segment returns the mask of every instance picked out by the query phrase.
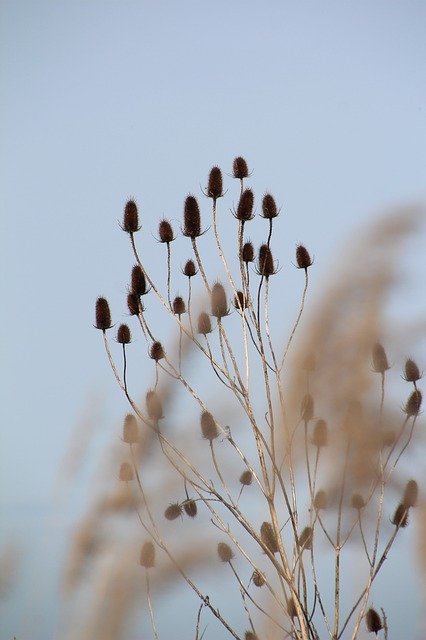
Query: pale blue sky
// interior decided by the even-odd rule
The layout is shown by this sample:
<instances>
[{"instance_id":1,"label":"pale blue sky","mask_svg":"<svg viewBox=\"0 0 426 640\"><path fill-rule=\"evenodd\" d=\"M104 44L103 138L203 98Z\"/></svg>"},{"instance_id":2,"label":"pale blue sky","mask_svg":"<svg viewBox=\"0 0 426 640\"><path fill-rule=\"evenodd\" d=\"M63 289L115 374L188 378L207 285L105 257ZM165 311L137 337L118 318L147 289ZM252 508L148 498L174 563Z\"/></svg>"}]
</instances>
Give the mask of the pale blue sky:
<instances>
[{"instance_id":1,"label":"pale blue sky","mask_svg":"<svg viewBox=\"0 0 426 640\"><path fill-rule=\"evenodd\" d=\"M183 198L188 191L198 192L212 163L229 172L234 155L245 155L254 171L253 183L259 194L270 188L287 215L281 229L285 264L292 259L295 242L303 240L315 253L319 271L330 262L336 242L390 205L426 201L426 3L412 0L279 2L187 1L1 1L0 8L1 151L0 156L2 351L2 503L7 515L3 533L23 535L23 529L41 522L37 515L47 510L59 463L88 394L98 388L107 395L112 422L125 408L108 371L93 324L93 302L101 292L109 296L118 320L132 259L117 225L126 198L137 197L147 232L155 232L157 221L163 214L181 220ZM417 298L415 310L424 315L424 302Z\"/></svg>"}]
</instances>

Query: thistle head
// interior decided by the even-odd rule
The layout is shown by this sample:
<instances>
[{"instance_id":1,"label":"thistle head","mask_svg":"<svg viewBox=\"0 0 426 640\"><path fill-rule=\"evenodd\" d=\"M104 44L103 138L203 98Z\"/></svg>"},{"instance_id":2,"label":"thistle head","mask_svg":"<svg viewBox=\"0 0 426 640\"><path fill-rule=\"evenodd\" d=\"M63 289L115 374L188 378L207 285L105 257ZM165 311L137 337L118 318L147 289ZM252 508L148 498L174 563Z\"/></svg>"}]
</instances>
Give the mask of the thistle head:
<instances>
[{"instance_id":1,"label":"thistle head","mask_svg":"<svg viewBox=\"0 0 426 640\"><path fill-rule=\"evenodd\" d=\"M183 271L183 273L186 277L190 278L196 275L198 271L194 262L192 259L190 259L186 261Z\"/></svg>"},{"instance_id":2,"label":"thistle head","mask_svg":"<svg viewBox=\"0 0 426 640\"><path fill-rule=\"evenodd\" d=\"M182 506L178 503L172 503L165 509L164 514L165 518L170 521L177 519L178 517L182 515Z\"/></svg>"},{"instance_id":3,"label":"thistle head","mask_svg":"<svg viewBox=\"0 0 426 640\"><path fill-rule=\"evenodd\" d=\"M219 431L216 423L211 413L207 411L203 411L201 415L200 421L203 438L208 440L211 442L219 436Z\"/></svg>"},{"instance_id":4,"label":"thistle head","mask_svg":"<svg viewBox=\"0 0 426 640\"><path fill-rule=\"evenodd\" d=\"M367 628L370 633L375 633L377 637L377 635L380 630L384 628L379 614L373 608L369 608L366 614L366 624Z\"/></svg>"},{"instance_id":5,"label":"thistle head","mask_svg":"<svg viewBox=\"0 0 426 640\"><path fill-rule=\"evenodd\" d=\"M253 219L254 197L253 191L250 189L245 189L242 193L239 200L236 211L234 214L236 218L242 222L247 222Z\"/></svg>"},{"instance_id":6,"label":"thistle head","mask_svg":"<svg viewBox=\"0 0 426 640\"><path fill-rule=\"evenodd\" d=\"M161 243L165 243L170 244L175 238L174 233L171 224L167 219L160 220L158 231L159 239Z\"/></svg>"},{"instance_id":7,"label":"thistle head","mask_svg":"<svg viewBox=\"0 0 426 640\"><path fill-rule=\"evenodd\" d=\"M254 254L254 249L253 245L251 241L248 241L244 243L242 251L242 259L243 261L246 265L251 262L254 262L255 252Z\"/></svg>"},{"instance_id":8,"label":"thistle head","mask_svg":"<svg viewBox=\"0 0 426 640\"><path fill-rule=\"evenodd\" d=\"M126 203L124 211L122 228L125 232L129 233L133 233L137 232L140 228L139 223L138 208L134 200L130 199Z\"/></svg>"},{"instance_id":9,"label":"thistle head","mask_svg":"<svg viewBox=\"0 0 426 640\"><path fill-rule=\"evenodd\" d=\"M139 431L137 422L136 417L132 414L127 414L124 420L123 429L123 442L130 444L136 444L139 440Z\"/></svg>"},{"instance_id":10,"label":"thistle head","mask_svg":"<svg viewBox=\"0 0 426 640\"><path fill-rule=\"evenodd\" d=\"M104 297L99 297L96 302L95 310L96 324L96 328L105 332L108 329L112 327L111 319L111 315L108 301Z\"/></svg>"},{"instance_id":11,"label":"thistle head","mask_svg":"<svg viewBox=\"0 0 426 640\"><path fill-rule=\"evenodd\" d=\"M422 393L417 389L412 392L405 405L404 411L408 417L414 417L419 415L421 407L422 401Z\"/></svg>"},{"instance_id":12,"label":"thistle head","mask_svg":"<svg viewBox=\"0 0 426 640\"><path fill-rule=\"evenodd\" d=\"M414 383L421 379L422 375L417 364L411 359L407 359L405 365L403 378L408 382L412 382Z\"/></svg>"},{"instance_id":13,"label":"thistle head","mask_svg":"<svg viewBox=\"0 0 426 640\"><path fill-rule=\"evenodd\" d=\"M223 184L222 173L219 167L215 166L210 170L208 181L207 192L207 196L211 198L215 201L219 198L223 196Z\"/></svg>"},{"instance_id":14,"label":"thistle head","mask_svg":"<svg viewBox=\"0 0 426 640\"><path fill-rule=\"evenodd\" d=\"M121 324L118 329L116 339L118 343L125 345L125 344L129 344L131 341L131 333L129 327L125 324Z\"/></svg>"},{"instance_id":15,"label":"thistle head","mask_svg":"<svg viewBox=\"0 0 426 640\"><path fill-rule=\"evenodd\" d=\"M130 315L138 315L139 313L139 299L137 295L133 293L130 292L127 296L127 304L128 310Z\"/></svg>"},{"instance_id":16,"label":"thistle head","mask_svg":"<svg viewBox=\"0 0 426 640\"><path fill-rule=\"evenodd\" d=\"M156 341L154 342L153 342L150 348L150 353L149 351L150 358L157 362L165 357L165 353L162 345L160 341Z\"/></svg>"},{"instance_id":17,"label":"thistle head","mask_svg":"<svg viewBox=\"0 0 426 640\"><path fill-rule=\"evenodd\" d=\"M409 506L402 503L400 503L397 507L395 511L391 521L396 527L400 528L405 528L408 524L408 516Z\"/></svg>"},{"instance_id":18,"label":"thistle head","mask_svg":"<svg viewBox=\"0 0 426 640\"><path fill-rule=\"evenodd\" d=\"M229 545L223 542L219 542L217 548L217 552L220 560L225 563L230 561L234 558L234 554L232 550Z\"/></svg>"},{"instance_id":19,"label":"thistle head","mask_svg":"<svg viewBox=\"0 0 426 640\"><path fill-rule=\"evenodd\" d=\"M176 315L180 316L185 313L186 309L186 307L185 302L181 296L176 296L173 301L173 313Z\"/></svg>"},{"instance_id":20,"label":"thistle head","mask_svg":"<svg viewBox=\"0 0 426 640\"><path fill-rule=\"evenodd\" d=\"M313 263L309 253L305 246L299 244L296 248L296 256L297 268L307 270Z\"/></svg>"},{"instance_id":21,"label":"thistle head","mask_svg":"<svg viewBox=\"0 0 426 640\"><path fill-rule=\"evenodd\" d=\"M141 267L137 264L133 266L131 274L131 279L130 292L139 298L140 297L147 294L148 292L145 275Z\"/></svg>"},{"instance_id":22,"label":"thistle head","mask_svg":"<svg viewBox=\"0 0 426 640\"><path fill-rule=\"evenodd\" d=\"M185 201L184 208L184 219L183 234L188 237L194 239L198 237L202 234L201 229L201 218L199 206L196 198L192 195L188 195Z\"/></svg>"},{"instance_id":23,"label":"thistle head","mask_svg":"<svg viewBox=\"0 0 426 640\"><path fill-rule=\"evenodd\" d=\"M273 554L278 553L279 549L278 541L273 528L272 524L266 521L262 523L260 531L262 541L269 551Z\"/></svg>"},{"instance_id":24,"label":"thistle head","mask_svg":"<svg viewBox=\"0 0 426 640\"><path fill-rule=\"evenodd\" d=\"M229 315L229 308L227 302L226 294L223 285L219 282L214 282L211 292L211 315L219 319L228 315Z\"/></svg>"},{"instance_id":25,"label":"thistle head","mask_svg":"<svg viewBox=\"0 0 426 640\"><path fill-rule=\"evenodd\" d=\"M242 180L248 177L249 173L248 166L246 161L243 157L239 156L234 159L233 164L233 177Z\"/></svg>"},{"instance_id":26,"label":"thistle head","mask_svg":"<svg viewBox=\"0 0 426 640\"><path fill-rule=\"evenodd\" d=\"M162 404L160 399L157 393L153 390L149 390L146 395L146 408L148 416L151 420L157 421L163 418L163 413Z\"/></svg>"},{"instance_id":27,"label":"thistle head","mask_svg":"<svg viewBox=\"0 0 426 640\"><path fill-rule=\"evenodd\" d=\"M198 333L206 336L207 335L212 332L211 321L209 315L205 312L201 312L198 317L197 326L197 331Z\"/></svg>"},{"instance_id":28,"label":"thistle head","mask_svg":"<svg viewBox=\"0 0 426 640\"><path fill-rule=\"evenodd\" d=\"M374 345L372 352L373 368L375 372L383 374L390 368L387 357L386 353L383 346L379 342Z\"/></svg>"},{"instance_id":29,"label":"thistle head","mask_svg":"<svg viewBox=\"0 0 426 640\"><path fill-rule=\"evenodd\" d=\"M265 243L260 246L258 257L258 264L257 268L258 274L267 278L276 273L276 269L271 249L266 243Z\"/></svg>"},{"instance_id":30,"label":"thistle head","mask_svg":"<svg viewBox=\"0 0 426 640\"><path fill-rule=\"evenodd\" d=\"M185 512L189 517L194 518L197 514L197 505L194 499L187 499L183 504L183 508Z\"/></svg>"},{"instance_id":31,"label":"thistle head","mask_svg":"<svg viewBox=\"0 0 426 640\"><path fill-rule=\"evenodd\" d=\"M275 200L271 194L268 193L264 195L262 202L262 217L272 220L274 218L278 216L279 212Z\"/></svg>"},{"instance_id":32,"label":"thistle head","mask_svg":"<svg viewBox=\"0 0 426 640\"><path fill-rule=\"evenodd\" d=\"M253 478L253 473L248 469L241 474L239 479L240 483L244 486L248 486L252 484Z\"/></svg>"}]
</instances>

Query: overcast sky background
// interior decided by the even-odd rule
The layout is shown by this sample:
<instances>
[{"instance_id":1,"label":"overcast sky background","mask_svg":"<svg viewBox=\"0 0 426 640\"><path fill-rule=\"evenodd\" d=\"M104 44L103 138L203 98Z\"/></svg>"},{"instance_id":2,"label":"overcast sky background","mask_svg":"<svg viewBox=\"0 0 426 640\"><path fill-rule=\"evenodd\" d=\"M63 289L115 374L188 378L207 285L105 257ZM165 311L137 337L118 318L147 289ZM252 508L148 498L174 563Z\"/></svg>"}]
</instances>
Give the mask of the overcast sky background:
<instances>
[{"instance_id":1,"label":"overcast sky background","mask_svg":"<svg viewBox=\"0 0 426 640\"><path fill-rule=\"evenodd\" d=\"M132 261L126 240L117 225L126 198L137 198L147 234L153 233L162 214L181 221L183 199L188 192L199 193L211 166L216 163L230 173L234 155L245 155L254 171L253 182L258 197L269 188L283 207L281 227L284 269L292 262L295 244L301 240L315 252L318 277L331 265L339 242L391 207L426 201L426 5L422 0L273 2L131 1L1 1L0 6L0 123L1 291L3 328L1 334L2 397L1 536L6 543L11 537L25 543L29 529L33 532L34 555L29 561L33 575L41 568L54 484L67 444L93 393L101 395L105 428L113 428L125 406L107 367L94 324L93 302L100 293L109 297L117 321L124 310L124 294ZM8 606L6 634L16 633L23 597L30 598L23 587ZM424 293L418 280L406 307L424 319ZM417 240L416 269L424 275L426 266L421 240ZM298 291L283 306L284 321L290 323ZM147 260L159 250L150 236Z\"/></svg>"}]
</instances>

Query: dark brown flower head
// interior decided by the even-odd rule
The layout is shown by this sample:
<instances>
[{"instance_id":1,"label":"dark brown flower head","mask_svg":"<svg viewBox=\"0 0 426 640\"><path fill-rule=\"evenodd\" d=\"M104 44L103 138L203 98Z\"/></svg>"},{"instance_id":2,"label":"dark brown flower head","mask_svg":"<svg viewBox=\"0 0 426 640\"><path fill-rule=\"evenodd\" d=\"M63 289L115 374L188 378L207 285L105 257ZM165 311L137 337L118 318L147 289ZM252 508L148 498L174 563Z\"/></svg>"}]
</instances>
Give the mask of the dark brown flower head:
<instances>
[{"instance_id":1,"label":"dark brown flower head","mask_svg":"<svg viewBox=\"0 0 426 640\"><path fill-rule=\"evenodd\" d=\"M131 464L128 462L123 462L120 467L119 474L119 479L122 481L132 481L134 476L133 472L133 468Z\"/></svg>"},{"instance_id":2,"label":"dark brown flower head","mask_svg":"<svg viewBox=\"0 0 426 640\"><path fill-rule=\"evenodd\" d=\"M307 526L303 530L300 536L299 537L299 543L300 547L304 550L306 549L309 550L312 548L313 536L313 531L311 527Z\"/></svg>"},{"instance_id":3,"label":"dark brown flower head","mask_svg":"<svg viewBox=\"0 0 426 640\"><path fill-rule=\"evenodd\" d=\"M297 617L297 612L294 600L295 599L291 596L288 601L287 607L287 611L290 618L293 619Z\"/></svg>"},{"instance_id":4,"label":"dark brown flower head","mask_svg":"<svg viewBox=\"0 0 426 640\"><path fill-rule=\"evenodd\" d=\"M155 548L152 542L149 541L144 543L141 549L140 556L140 565L148 569L154 567L155 563Z\"/></svg>"},{"instance_id":5,"label":"dark brown flower head","mask_svg":"<svg viewBox=\"0 0 426 640\"><path fill-rule=\"evenodd\" d=\"M234 555L230 546L223 542L219 542L217 548L217 552L219 557L222 562L230 562L234 557Z\"/></svg>"},{"instance_id":6,"label":"dark brown flower head","mask_svg":"<svg viewBox=\"0 0 426 640\"><path fill-rule=\"evenodd\" d=\"M139 433L138 426L136 418L133 414L127 414L124 420L123 429L123 440L125 443L132 444L139 442Z\"/></svg>"},{"instance_id":7,"label":"dark brown flower head","mask_svg":"<svg viewBox=\"0 0 426 640\"><path fill-rule=\"evenodd\" d=\"M234 214L237 219L243 222L249 221L253 219L254 195L252 189L245 189L242 193L239 200L235 214Z\"/></svg>"},{"instance_id":8,"label":"dark brown flower head","mask_svg":"<svg viewBox=\"0 0 426 640\"><path fill-rule=\"evenodd\" d=\"M374 371L382 374L390 368L388 362L387 356L385 351L383 347L380 343L376 343L373 348L372 352L373 368Z\"/></svg>"},{"instance_id":9,"label":"dark brown flower head","mask_svg":"<svg viewBox=\"0 0 426 640\"><path fill-rule=\"evenodd\" d=\"M252 575L252 580L255 586L260 588L264 585L266 581L264 576L260 571L254 570L253 574Z\"/></svg>"},{"instance_id":10,"label":"dark brown flower head","mask_svg":"<svg viewBox=\"0 0 426 640\"><path fill-rule=\"evenodd\" d=\"M272 554L279 552L279 547L277 539L273 528L271 523L266 521L262 523L260 531L262 541Z\"/></svg>"},{"instance_id":11,"label":"dark brown flower head","mask_svg":"<svg viewBox=\"0 0 426 640\"><path fill-rule=\"evenodd\" d=\"M406 485L403 500L403 504L407 507L414 507L417 505L418 497L418 483L414 480L409 480Z\"/></svg>"},{"instance_id":12,"label":"dark brown flower head","mask_svg":"<svg viewBox=\"0 0 426 640\"><path fill-rule=\"evenodd\" d=\"M327 446L328 442L328 430L326 422L322 419L318 419L315 424L312 437L312 444L318 448L322 447Z\"/></svg>"},{"instance_id":13,"label":"dark brown flower head","mask_svg":"<svg viewBox=\"0 0 426 640\"><path fill-rule=\"evenodd\" d=\"M239 479L240 483L245 486L251 485L253 480L253 473L248 469L241 474L241 475Z\"/></svg>"},{"instance_id":14,"label":"dark brown flower head","mask_svg":"<svg viewBox=\"0 0 426 640\"><path fill-rule=\"evenodd\" d=\"M244 243L242 251L242 258L243 262L247 264L254 261L255 254L254 253L254 249L253 245L251 241L248 241Z\"/></svg>"},{"instance_id":15,"label":"dark brown flower head","mask_svg":"<svg viewBox=\"0 0 426 640\"><path fill-rule=\"evenodd\" d=\"M137 232L140 228L139 223L138 213L138 209L136 203L132 200L128 200L125 206L122 229L128 233L133 233Z\"/></svg>"},{"instance_id":16,"label":"dark brown flower head","mask_svg":"<svg viewBox=\"0 0 426 640\"><path fill-rule=\"evenodd\" d=\"M194 239L198 237L202 234L201 229L201 218L199 206L196 198L192 195L188 195L185 201L184 208L184 219L183 234L188 237Z\"/></svg>"},{"instance_id":17,"label":"dark brown flower head","mask_svg":"<svg viewBox=\"0 0 426 640\"><path fill-rule=\"evenodd\" d=\"M201 415L200 421L203 438L207 439L211 442L219 436L219 431L215 421L211 413L207 411L203 411Z\"/></svg>"},{"instance_id":18,"label":"dark brown flower head","mask_svg":"<svg viewBox=\"0 0 426 640\"><path fill-rule=\"evenodd\" d=\"M408 399L405 405L404 410L408 417L418 416L419 415L422 402L422 393L418 390L414 390Z\"/></svg>"},{"instance_id":19,"label":"dark brown flower head","mask_svg":"<svg viewBox=\"0 0 426 640\"><path fill-rule=\"evenodd\" d=\"M116 339L118 343L123 344L129 344L131 341L131 333L129 327L125 324L121 324L118 329L117 331L117 335Z\"/></svg>"},{"instance_id":20,"label":"dark brown flower head","mask_svg":"<svg viewBox=\"0 0 426 640\"><path fill-rule=\"evenodd\" d=\"M262 217L268 219L272 219L278 216L279 211L276 204L275 200L271 194L267 193L263 198L262 203Z\"/></svg>"},{"instance_id":21,"label":"dark brown flower head","mask_svg":"<svg viewBox=\"0 0 426 640\"><path fill-rule=\"evenodd\" d=\"M157 362L165 357L165 353L162 345L160 341L156 341L152 343L150 350L150 358Z\"/></svg>"},{"instance_id":22,"label":"dark brown flower head","mask_svg":"<svg viewBox=\"0 0 426 640\"><path fill-rule=\"evenodd\" d=\"M351 506L359 511L363 509L366 505L365 504L364 498L359 494L356 493L352 495L351 502Z\"/></svg>"},{"instance_id":23,"label":"dark brown flower head","mask_svg":"<svg viewBox=\"0 0 426 640\"><path fill-rule=\"evenodd\" d=\"M302 245L298 245L296 248L296 255L297 267L300 269L306 269L310 267L313 263L309 253L307 249Z\"/></svg>"},{"instance_id":24,"label":"dark brown flower head","mask_svg":"<svg viewBox=\"0 0 426 640\"><path fill-rule=\"evenodd\" d=\"M237 291L235 297L234 295L234 299L233 304L236 309L239 310L245 311L246 307L246 299L244 293L241 291Z\"/></svg>"},{"instance_id":25,"label":"dark brown flower head","mask_svg":"<svg viewBox=\"0 0 426 640\"><path fill-rule=\"evenodd\" d=\"M182 506L178 503L171 503L166 509L164 513L165 518L171 521L176 519L180 516L182 515Z\"/></svg>"},{"instance_id":26,"label":"dark brown flower head","mask_svg":"<svg viewBox=\"0 0 426 640\"><path fill-rule=\"evenodd\" d=\"M169 244L168 243L172 242L175 238L171 224L167 219L160 220L158 231L160 242Z\"/></svg>"},{"instance_id":27,"label":"dark brown flower head","mask_svg":"<svg viewBox=\"0 0 426 640\"><path fill-rule=\"evenodd\" d=\"M182 297L180 296L176 296L173 301L173 313L176 315L180 316L185 313L186 309L185 303Z\"/></svg>"},{"instance_id":28,"label":"dark brown flower head","mask_svg":"<svg viewBox=\"0 0 426 640\"><path fill-rule=\"evenodd\" d=\"M163 417L163 412L161 400L156 392L152 390L149 390L146 395L146 408L149 419L157 421Z\"/></svg>"},{"instance_id":29,"label":"dark brown flower head","mask_svg":"<svg viewBox=\"0 0 426 640\"><path fill-rule=\"evenodd\" d=\"M312 396L306 393L302 400L301 405L301 417L303 421L308 422L313 418L314 412L314 402Z\"/></svg>"},{"instance_id":30,"label":"dark brown flower head","mask_svg":"<svg viewBox=\"0 0 426 640\"><path fill-rule=\"evenodd\" d=\"M197 514L197 505L194 499L188 499L183 503L183 507L185 512L189 517L194 518Z\"/></svg>"},{"instance_id":31,"label":"dark brown flower head","mask_svg":"<svg viewBox=\"0 0 426 640\"><path fill-rule=\"evenodd\" d=\"M198 271L193 260L191 259L190 259L186 261L183 271L183 274L189 278L190 278L196 275Z\"/></svg>"},{"instance_id":32,"label":"dark brown flower head","mask_svg":"<svg viewBox=\"0 0 426 640\"><path fill-rule=\"evenodd\" d=\"M211 321L209 315L205 312L201 312L198 317L197 330L199 334L206 335L212 332Z\"/></svg>"},{"instance_id":33,"label":"dark brown flower head","mask_svg":"<svg viewBox=\"0 0 426 640\"><path fill-rule=\"evenodd\" d=\"M315 495L313 504L316 510L326 509L328 504L328 498L326 492L323 490L319 490Z\"/></svg>"},{"instance_id":34,"label":"dark brown flower head","mask_svg":"<svg viewBox=\"0 0 426 640\"><path fill-rule=\"evenodd\" d=\"M373 608L369 608L366 614L366 624L367 628L370 633L375 633L377 637L379 631L383 628L383 625L379 614Z\"/></svg>"},{"instance_id":35,"label":"dark brown flower head","mask_svg":"<svg viewBox=\"0 0 426 640\"><path fill-rule=\"evenodd\" d=\"M219 167L215 166L211 170L209 175L207 191L207 196L216 200L223 196L223 184L222 173Z\"/></svg>"},{"instance_id":36,"label":"dark brown flower head","mask_svg":"<svg viewBox=\"0 0 426 640\"><path fill-rule=\"evenodd\" d=\"M211 314L215 317L219 319L228 315L229 313L229 308L227 302L225 290L223 286L220 282L214 282L211 292Z\"/></svg>"},{"instance_id":37,"label":"dark brown flower head","mask_svg":"<svg viewBox=\"0 0 426 640\"><path fill-rule=\"evenodd\" d=\"M112 327L111 320L111 315L108 301L104 297L99 297L96 302L95 312L96 320L96 328L105 331Z\"/></svg>"},{"instance_id":38,"label":"dark brown flower head","mask_svg":"<svg viewBox=\"0 0 426 640\"><path fill-rule=\"evenodd\" d=\"M145 275L140 266L136 264L132 269L130 291L136 296L140 297L148 293Z\"/></svg>"},{"instance_id":39,"label":"dark brown flower head","mask_svg":"<svg viewBox=\"0 0 426 640\"><path fill-rule=\"evenodd\" d=\"M235 178L242 180L249 176L249 172L247 163L245 159L241 157L236 157L233 162L233 174Z\"/></svg>"},{"instance_id":40,"label":"dark brown flower head","mask_svg":"<svg viewBox=\"0 0 426 640\"><path fill-rule=\"evenodd\" d=\"M417 382L423 376L420 372L419 368L415 362L411 359L407 359L405 365L405 369L403 378L408 382Z\"/></svg>"},{"instance_id":41,"label":"dark brown flower head","mask_svg":"<svg viewBox=\"0 0 426 640\"><path fill-rule=\"evenodd\" d=\"M394 525L398 527L405 528L408 524L408 516L409 506L405 505L406 504L400 503L396 509L391 521Z\"/></svg>"},{"instance_id":42,"label":"dark brown flower head","mask_svg":"<svg viewBox=\"0 0 426 640\"><path fill-rule=\"evenodd\" d=\"M258 266L257 268L258 274L267 278L276 273L276 270L272 253L270 248L266 243L261 245L258 256Z\"/></svg>"},{"instance_id":43,"label":"dark brown flower head","mask_svg":"<svg viewBox=\"0 0 426 640\"><path fill-rule=\"evenodd\" d=\"M139 311L139 299L137 295L133 293L129 293L127 296L127 305L130 315L138 315Z\"/></svg>"}]
</instances>

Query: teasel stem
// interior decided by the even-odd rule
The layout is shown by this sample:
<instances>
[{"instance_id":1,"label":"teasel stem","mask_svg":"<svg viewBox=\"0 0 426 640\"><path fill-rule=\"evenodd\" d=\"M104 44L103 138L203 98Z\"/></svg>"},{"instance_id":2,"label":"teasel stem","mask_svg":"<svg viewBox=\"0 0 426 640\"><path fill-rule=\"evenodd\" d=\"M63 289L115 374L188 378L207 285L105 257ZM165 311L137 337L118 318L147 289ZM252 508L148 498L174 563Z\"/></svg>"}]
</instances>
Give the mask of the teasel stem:
<instances>
[{"instance_id":1,"label":"teasel stem","mask_svg":"<svg viewBox=\"0 0 426 640\"><path fill-rule=\"evenodd\" d=\"M205 337L208 349L208 351L210 355L210 360L212 368L216 376L217 376L221 383L231 390L234 391L233 387L230 385L224 380L222 378L216 368L214 364L213 358L211 350L210 344L206 335Z\"/></svg>"},{"instance_id":2,"label":"teasel stem","mask_svg":"<svg viewBox=\"0 0 426 640\"><path fill-rule=\"evenodd\" d=\"M261 280L260 280L257 297L257 321L260 331L260 302L261 292L263 281L265 277L263 273L264 269L264 264L261 269L262 271ZM267 242L267 246L270 250L270 242L272 234L273 226L273 219L269 217L269 232ZM267 258L265 257L265 263Z\"/></svg>"},{"instance_id":3,"label":"teasel stem","mask_svg":"<svg viewBox=\"0 0 426 640\"><path fill-rule=\"evenodd\" d=\"M366 556L371 567L373 564L369 554L363 529L362 524L362 516L360 512L358 515L358 520L360 532Z\"/></svg>"},{"instance_id":4,"label":"teasel stem","mask_svg":"<svg viewBox=\"0 0 426 640\"><path fill-rule=\"evenodd\" d=\"M277 363L273 346L271 338L269 322L269 278L266 278L265 285L265 329L269 346L274 364L275 370L276 373L278 366L277 368Z\"/></svg>"},{"instance_id":5,"label":"teasel stem","mask_svg":"<svg viewBox=\"0 0 426 640\"><path fill-rule=\"evenodd\" d=\"M406 443L397 457L393 465L390 474L394 470L399 460L409 445L412 439L413 434L415 426L416 420L418 416L417 415L413 417L413 420L408 439Z\"/></svg>"},{"instance_id":6,"label":"teasel stem","mask_svg":"<svg viewBox=\"0 0 426 640\"><path fill-rule=\"evenodd\" d=\"M210 447L213 464L218 476L231 504L235 507L236 507L236 505L229 491L229 490L218 465L215 453L214 448L213 440L210 440Z\"/></svg>"},{"instance_id":7,"label":"teasel stem","mask_svg":"<svg viewBox=\"0 0 426 640\"><path fill-rule=\"evenodd\" d=\"M179 331L179 372L181 375L182 369L182 327L180 324Z\"/></svg>"},{"instance_id":8,"label":"teasel stem","mask_svg":"<svg viewBox=\"0 0 426 640\"><path fill-rule=\"evenodd\" d=\"M147 596L147 600L150 617L151 623L152 628L155 639L155 640L159 640L159 638L155 623L154 615L153 610L150 593L149 571L146 567L145 570L146 584Z\"/></svg>"},{"instance_id":9,"label":"teasel stem","mask_svg":"<svg viewBox=\"0 0 426 640\"><path fill-rule=\"evenodd\" d=\"M167 291L168 301L170 309L172 309L171 296L170 292L171 284L171 249L170 242L167 242Z\"/></svg>"},{"instance_id":10,"label":"teasel stem","mask_svg":"<svg viewBox=\"0 0 426 640\"><path fill-rule=\"evenodd\" d=\"M123 380L124 388L126 396L128 395L127 384L126 377L127 369L127 365L126 352L125 345L123 342L122 346L123 354Z\"/></svg>"},{"instance_id":11,"label":"teasel stem","mask_svg":"<svg viewBox=\"0 0 426 640\"><path fill-rule=\"evenodd\" d=\"M206 290L210 295L211 291L204 269L198 249L196 238L191 238L192 245L197 264L203 280Z\"/></svg>"},{"instance_id":12,"label":"teasel stem","mask_svg":"<svg viewBox=\"0 0 426 640\"><path fill-rule=\"evenodd\" d=\"M188 298L187 307L189 322L190 327L192 335L194 333L193 329L191 313L191 295L192 293L191 278L188 278Z\"/></svg>"},{"instance_id":13,"label":"teasel stem","mask_svg":"<svg viewBox=\"0 0 426 640\"><path fill-rule=\"evenodd\" d=\"M156 362L155 365L155 382L154 389L157 389L158 384L159 380L158 362Z\"/></svg>"},{"instance_id":14,"label":"teasel stem","mask_svg":"<svg viewBox=\"0 0 426 640\"><path fill-rule=\"evenodd\" d=\"M199 607L197 615L196 625L196 629L195 640L200 640L199 633L200 620L201 616L201 612L203 607L206 606L204 602L202 602Z\"/></svg>"},{"instance_id":15,"label":"teasel stem","mask_svg":"<svg viewBox=\"0 0 426 640\"><path fill-rule=\"evenodd\" d=\"M342 511L344 493L348 460L349 457L350 441L348 440L345 457L339 503L338 512L336 537L335 554L336 554L335 561L335 584L334 619L333 638L338 637L340 613L340 553L341 549L340 542L341 529Z\"/></svg>"},{"instance_id":16,"label":"teasel stem","mask_svg":"<svg viewBox=\"0 0 426 640\"><path fill-rule=\"evenodd\" d=\"M309 280L308 274L308 270L309 269L305 268L305 284L302 296L299 312L287 343L281 362L279 369L279 374L282 371L287 354L300 321L304 309Z\"/></svg>"}]
</instances>

